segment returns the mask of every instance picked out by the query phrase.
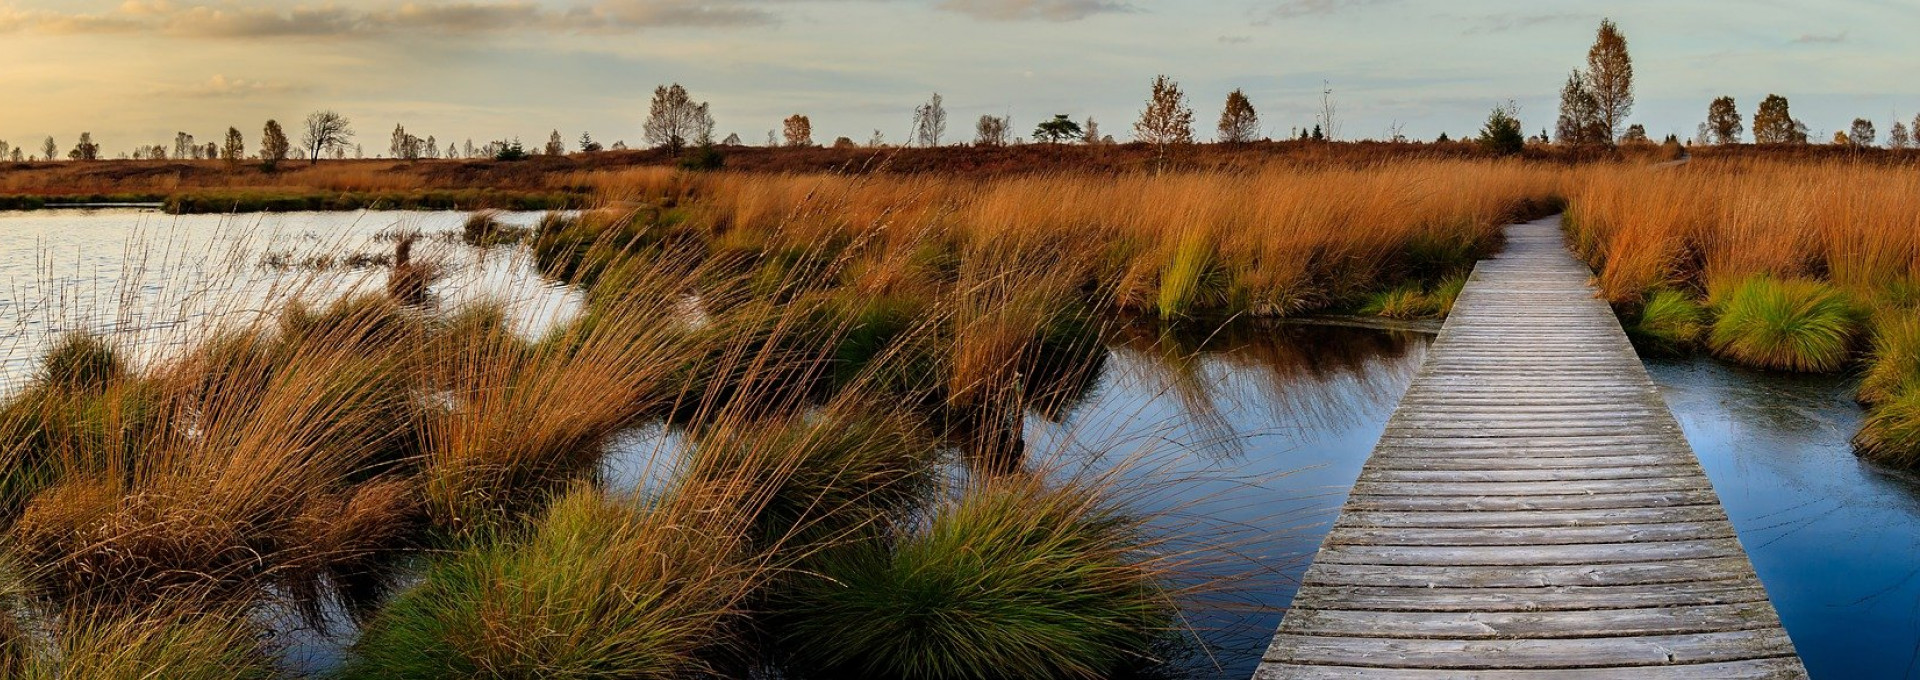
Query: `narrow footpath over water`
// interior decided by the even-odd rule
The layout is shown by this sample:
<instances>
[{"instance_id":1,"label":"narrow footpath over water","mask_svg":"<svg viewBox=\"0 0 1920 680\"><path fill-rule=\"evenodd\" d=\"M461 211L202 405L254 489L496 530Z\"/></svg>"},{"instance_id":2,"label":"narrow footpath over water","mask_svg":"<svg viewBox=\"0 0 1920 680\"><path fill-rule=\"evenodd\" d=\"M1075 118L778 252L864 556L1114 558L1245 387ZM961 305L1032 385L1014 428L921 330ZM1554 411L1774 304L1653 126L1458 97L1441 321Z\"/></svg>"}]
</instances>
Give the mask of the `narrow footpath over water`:
<instances>
[{"instance_id":1,"label":"narrow footpath over water","mask_svg":"<svg viewBox=\"0 0 1920 680\"><path fill-rule=\"evenodd\" d=\"M1804 678L1805 671L1699 463L1610 309L1589 284L1590 270L1565 250L1558 217L1509 227L1505 252L1478 265L1411 386L1399 404L1264 657L1256 678Z\"/></svg>"}]
</instances>

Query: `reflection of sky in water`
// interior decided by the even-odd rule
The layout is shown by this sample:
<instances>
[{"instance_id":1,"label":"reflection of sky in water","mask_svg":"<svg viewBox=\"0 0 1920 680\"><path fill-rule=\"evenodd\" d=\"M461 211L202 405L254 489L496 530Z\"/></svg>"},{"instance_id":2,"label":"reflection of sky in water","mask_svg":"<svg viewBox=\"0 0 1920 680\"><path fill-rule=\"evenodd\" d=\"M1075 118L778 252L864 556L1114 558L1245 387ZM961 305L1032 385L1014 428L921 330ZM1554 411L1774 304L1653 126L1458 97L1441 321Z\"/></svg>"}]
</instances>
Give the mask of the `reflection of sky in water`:
<instances>
[{"instance_id":1,"label":"reflection of sky in water","mask_svg":"<svg viewBox=\"0 0 1920 680\"><path fill-rule=\"evenodd\" d=\"M1915 652L1920 646L1920 499L1920 485L1911 477L1873 468L1854 457L1847 441L1858 427L1862 412L1851 400L1851 385L1842 378L1763 374L1702 359L1649 361L1649 367L1707 471L1810 673L1817 678L1920 678Z\"/></svg>"},{"instance_id":2,"label":"reflection of sky in water","mask_svg":"<svg viewBox=\"0 0 1920 680\"><path fill-rule=\"evenodd\" d=\"M447 274L431 289L439 305L452 305L484 295L510 303L523 330L531 332L575 308L577 296L538 281L525 248L474 249L455 240L468 214L457 212L352 212L173 216L151 211L115 210L0 212L0 357L0 388L30 375L50 336L77 327L114 333L120 342L148 358L166 348L205 335L208 325L220 321L237 323L292 296L331 297L356 288L380 289L386 269L339 270L317 273L307 269L277 269L261 265L270 253L298 262L317 257L344 259L352 255L392 255L394 233L417 232L425 235L415 247L415 260L439 264ZM501 222L531 227L543 213L499 213Z\"/></svg>"},{"instance_id":3,"label":"reflection of sky in water","mask_svg":"<svg viewBox=\"0 0 1920 680\"><path fill-rule=\"evenodd\" d=\"M1038 465L1062 465L1069 475L1083 460L1096 471L1120 467L1139 508L1165 513L1165 527L1209 544L1192 555L1198 576L1227 580L1198 595L1186 621L1210 641L1220 677L1249 677L1303 573L1424 354L1426 338L1366 330L1285 325L1251 325L1192 344L1171 337L1131 336L1117 344L1093 393L1059 424L1029 417L1031 456Z\"/></svg>"}]
</instances>

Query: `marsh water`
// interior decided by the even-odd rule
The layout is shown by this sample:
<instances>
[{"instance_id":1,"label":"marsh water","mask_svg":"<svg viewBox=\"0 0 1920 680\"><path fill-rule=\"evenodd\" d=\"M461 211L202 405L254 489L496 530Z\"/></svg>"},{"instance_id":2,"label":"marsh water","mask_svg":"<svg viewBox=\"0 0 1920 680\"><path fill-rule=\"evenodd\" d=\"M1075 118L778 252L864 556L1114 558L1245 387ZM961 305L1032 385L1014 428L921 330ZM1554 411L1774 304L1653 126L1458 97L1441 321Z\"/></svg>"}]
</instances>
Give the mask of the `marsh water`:
<instances>
[{"instance_id":1,"label":"marsh water","mask_svg":"<svg viewBox=\"0 0 1920 680\"><path fill-rule=\"evenodd\" d=\"M1288 323L1240 322L1182 331L1131 324L1111 334L1099 375L1086 395L1062 410L1027 416L1028 456L1063 475L1112 472L1138 508L1156 512L1164 529L1194 538L1170 547L1191 556L1193 581L1209 583L1183 615L1210 645L1184 662L1201 677L1249 678L1300 578L1431 340L1422 334ZM1648 366L1703 463L1814 678L1920 678L1920 482L1858 462L1846 444L1861 416L1845 378L1785 376L1742 370L1705 358L1649 360ZM47 339L62 329L88 326L157 352L226 314L249 314L297 280L342 287L364 285L378 270L338 266L350 256L390 253L395 233L422 233L424 255L444 264L450 274L433 288L442 305L479 294L514 300L529 331L566 314L578 294L539 281L522 249L471 249L451 237L467 216L459 213L315 213L243 216L171 216L142 211L106 210L0 214L0 386L28 378ZM351 633L288 629L277 634L291 668L317 672L336 662ZM615 456L608 477L616 483L639 484ZM638 431L628 448L643 447L668 433ZM531 224L538 214L507 214L508 223Z\"/></svg>"}]
</instances>

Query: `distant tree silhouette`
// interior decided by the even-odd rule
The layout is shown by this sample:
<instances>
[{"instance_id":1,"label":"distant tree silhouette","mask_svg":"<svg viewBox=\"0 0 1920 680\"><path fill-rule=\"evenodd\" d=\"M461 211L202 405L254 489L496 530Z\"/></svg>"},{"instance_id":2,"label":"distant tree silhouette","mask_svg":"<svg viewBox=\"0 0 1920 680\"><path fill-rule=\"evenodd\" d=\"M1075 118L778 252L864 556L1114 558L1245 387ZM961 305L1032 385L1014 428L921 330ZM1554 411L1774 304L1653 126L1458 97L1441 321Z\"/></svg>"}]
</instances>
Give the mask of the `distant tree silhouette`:
<instances>
[{"instance_id":1,"label":"distant tree silhouette","mask_svg":"<svg viewBox=\"0 0 1920 680\"><path fill-rule=\"evenodd\" d=\"M671 155L677 156L687 145L710 143L714 122L706 102L694 103L686 89L677 83L657 87L650 105L648 118L643 126L645 142L655 147L667 149Z\"/></svg>"},{"instance_id":2,"label":"distant tree silhouette","mask_svg":"<svg viewBox=\"0 0 1920 680\"><path fill-rule=\"evenodd\" d=\"M1237 89L1228 94L1217 128L1218 132L1218 141L1229 144L1242 144L1254 141L1259 136L1260 124L1257 112L1242 90Z\"/></svg>"},{"instance_id":3,"label":"distant tree silhouette","mask_svg":"<svg viewBox=\"0 0 1920 680\"><path fill-rule=\"evenodd\" d=\"M811 123L807 115L795 114L783 120L782 131L785 146L797 148L814 146ZM768 137L772 138L771 132Z\"/></svg>"},{"instance_id":4,"label":"distant tree silhouette","mask_svg":"<svg viewBox=\"0 0 1920 680\"><path fill-rule=\"evenodd\" d=\"M1791 116L1789 99L1776 94L1770 94L1761 102L1753 119L1753 132L1755 142L1759 144L1775 144L1806 143L1805 127Z\"/></svg>"},{"instance_id":5,"label":"distant tree silhouette","mask_svg":"<svg viewBox=\"0 0 1920 680\"><path fill-rule=\"evenodd\" d=\"M1083 139L1086 144L1093 145L1098 145L1106 143L1111 138L1103 138L1099 125L1094 117L1089 116L1083 124Z\"/></svg>"},{"instance_id":6,"label":"distant tree silhouette","mask_svg":"<svg viewBox=\"0 0 1920 680\"><path fill-rule=\"evenodd\" d=\"M1739 143L1744 128L1734 98L1730 96L1723 96L1713 100L1709 107L1706 124L1712 137L1712 143L1722 145Z\"/></svg>"},{"instance_id":7,"label":"distant tree silhouette","mask_svg":"<svg viewBox=\"0 0 1920 680\"><path fill-rule=\"evenodd\" d=\"M1057 114L1053 119L1043 122L1036 127L1034 134L1036 140L1055 144L1084 137L1084 130L1066 114Z\"/></svg>"},{"instance_id":8,"label":"distant tree silhouette","mask_svg":"<svg viewBox=\"0 0 1920 680\"><path fill-rule=\"evenodd\" d=\"M12 148L9 143L4 140L0 140L0 160L4 160L10 157L10 153Z\"/></svg>"},{"instance_id":9,"label":"distant tree silhouette","mask_svg":"<svg viewBox=\"0 0 1920 680\"><path fill-rule=\"evenodd\" d=\"M226 134L221 156L230 171L237 169L240 163L245 157L244 139L241 132L236 128L230 127Z\"/></svg>"},{"instance_id":10,"label":"distant tree silhouette","mask_svg":"<svg viewBox=\"0 0 1920 680\"><path fill-rule=\"evenodd\" d=\"M329 151L343 149L350 141L354 134L350 119L332 110L324 110L311 113L306 119L302 147L310 164L316 164L322 155Z\"/></svg>"},{"instance_id":11,"label":"distant tree silhouette","mask_svg":"<svg viewBox=\"0 0 1920 680\"><path fill-rule=\"evenodd\" d=\"M579 142L579 147L582 153L596 153L604 150L604 146L592 139L591 135L587 132L582 132ZM730 139L737 140L737 136L731 136Z\"/></svg>"},{"instance_id":12,"label":"distant tree silhouette","mask_svg":"<svg viewBox=\"0 0 1920 680\"><path fill-rule=\"evenodd\" d=\"M42 156L45 161L55 161L60 147L52 136L47 136L43 142L42 147Z\"/></svg>"},{"instance_id":13,"label":"distant tree silhouette","mask_svg":"<svg viewBox=\"0 0 1920 680\"><path fill-rule=\"evenodd\" d=\"M1899 150L1908 148L1913 144L1908 128L1904 122L1895 122L1889 131L1887 143L1889 148Z\"/></svg>"},{"instance_id":14,"label":"distant tree silhouette","mask_svg":"<svg viewBox=\"0 0 1920 680\"><path fill-rule=\"evenodd\" d=\"M1555 140L1564 145L1579 145L1605 143L1610 139L1600 115L1599 102L1589 83L1589 78L1579 70L1575 70L1569 76L1562 89L1559 116L1556 123Z\"/></svg>"},{"instance_id":15,"label":"distant tree silhouette","mask_svg":"<svg viewBox=\"0 0 1920 680\"><path fill-rule=\"evenodd\" d=\"M1855 118L1846 134L1849 145L1858 148L1869 147L1874 145L1877 135L1875 126L1870 120L1862 118Z\"/></svg>"},{"instance_id":16,"label":"distant tree silhouette","mask_svg":"<svg viewBox=\"0 0 1920 680\"><path fill-rule=\"evenodd\" d=\"M1521 122L1517 116L1517 106L1510 104L1495 107L1491 112L1476 141L1484 148L1499 155L1510 155L1519 153L1524 149L1525 139Z\"/></svg>"},{"instance_id":17,"label":"distant tree silhouette","mask_svg":"<svg viewBox=\"0 0 1920 680\"><path fill-rule=\"evenodd\" d=\"M926 104L916 107L914 116L912 144L924 147L938 147L947 129L947 113L943 105L943 100L940 94L935 92Z\"/></svg>"},{"instance_id":18,"label":"distant tree silhouette","mask_svg":"<svg viewBox=\"0 0 1920 680\"><path fill-rule=\"evenodd\" d=\"M1633 92L1633 69L1626 40L1611 20L1603 19L1596 35L1595 41L1589 52L1586 76L1598 107L1598 115L1609 142L1616 137L1635 104Z\"/></svg>"},{"instance_id":19,"label":"distant tree silhouette","mask_svg":"<svg viewBox=\"0 0 1920 680\"><path fill-rule=\"evenodd\" d=\"M562 137L557 129L551 132L549 139L544 148L545 155L552 156L561 156L566 154L566 147Z\"/></svg>"},{"instance_id":20,"label":"distant tree silhouette","mask_svg":"<svg viewBox=\"0 0 1920 680\"><path fill-rule=\"evenodd\" d=\"M270 171L276 169L279 163L285 160L288 156L290 144L280 125L274 120L270 120L265 123L262 136L260 156L264 167Z\"/></svg>"},{"instance_id":21,"label":"distant tree silhouette","mask_svg":"<svg viewBox=\"0 0 1920 680\"><path fill-rule=\"evenodd\" d=\"M99 159L99 145L93 142L90 132L82 132L75 147L69 153L69 159L79 161L94 161Z\"/></svg>"},{"instance_id":22,"label":"distant tree silhouette","mask_svg":"<svg viewBox=\"0 0 1920 680\"><path fill-rule=\"evenodd\" d=\"M1633 124L1628 127L1621 140L1624 143L1651 143L1646 131L1644 125L1638 124Z\"/></svg>"},{"instance_id":23,"label":"distant tree silhouette","mask_svg":"<svg viewBox=\"0 0 1920 680\"><path fill-rule=\"evenodd\" d=\"M1005 146L1008 142L1010 134L1009 121L1004 117L988 115L982 115L976 123L976 135L974 143L976 146L991 147Z\"/></svg>"}]
</instances>

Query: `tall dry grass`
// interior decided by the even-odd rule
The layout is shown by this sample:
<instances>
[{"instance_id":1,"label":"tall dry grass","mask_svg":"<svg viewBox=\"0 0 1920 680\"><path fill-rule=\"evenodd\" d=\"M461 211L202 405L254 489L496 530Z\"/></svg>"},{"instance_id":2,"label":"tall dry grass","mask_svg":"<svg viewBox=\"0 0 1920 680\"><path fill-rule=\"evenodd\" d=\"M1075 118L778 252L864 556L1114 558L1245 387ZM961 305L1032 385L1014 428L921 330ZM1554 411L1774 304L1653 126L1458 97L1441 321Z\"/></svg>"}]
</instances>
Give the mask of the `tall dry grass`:
<instances>
[{"instance_id":1,"label":"tall dry grass","mask_svg":"<svg viewBox=\"0 0 1920 680\"><path fill-rule=\"evenodd\" d=\"M1830 371L1863 364L1867 378L1859 396L1871 407L1868 429L1856 440L1861 454L1904 467L1920 461L1920 428L1910 409L1916 348L1907 329L1920 296L1920 174L1868 158L1791 161L1737 158L1697 161L1683 167L1622 172L1582 169L1570 193L1569 232L1575 250L1595 267L1603 294L1654 336L1681 346L1702 335L1716 352L1740 363L1776 369ZM1711 319L1704 330L1696 319L1702 306Z\"/></svg>"}]
</instances>

